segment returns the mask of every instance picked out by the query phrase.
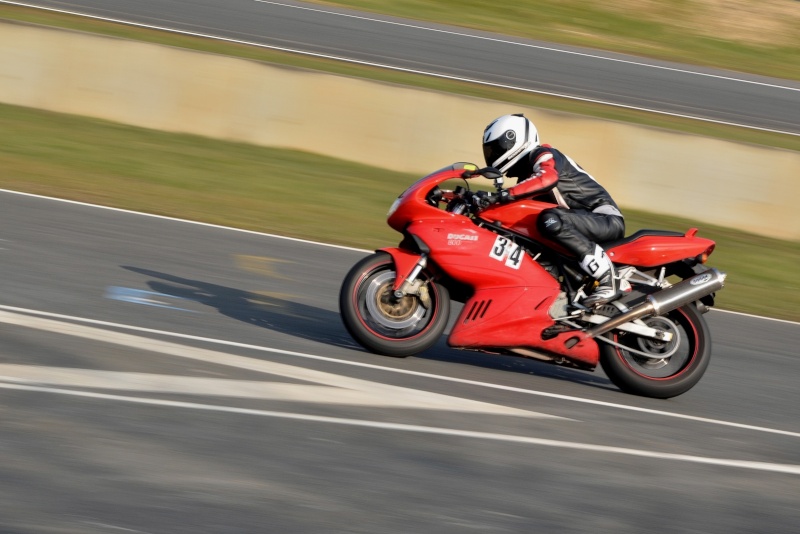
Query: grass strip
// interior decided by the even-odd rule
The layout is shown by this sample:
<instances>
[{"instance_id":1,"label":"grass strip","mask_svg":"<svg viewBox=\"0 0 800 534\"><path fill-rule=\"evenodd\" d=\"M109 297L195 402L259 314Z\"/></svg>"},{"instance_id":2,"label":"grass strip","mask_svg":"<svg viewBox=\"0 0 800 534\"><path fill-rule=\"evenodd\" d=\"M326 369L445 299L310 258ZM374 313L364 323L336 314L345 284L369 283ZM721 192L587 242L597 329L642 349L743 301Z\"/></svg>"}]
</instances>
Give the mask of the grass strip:
<instances>
[{"instance_id":1,"label":"grass strip","mask_svg":"<svg viewBox=\"0 0 800 534\"><path fill-rule=\"evenodd\" d=\"M313 240L369 249L396 244L400 236L385 224L387 206L418 176L394 172L312 154L131 127L99 120L0 104L0 187L9 189ZM659 228L683 231L695 225L701 228L700 235L714 239L718 245L710 263L729 274L727 287L718 294L720 308L790 320L800 321L800 243L775 240L689 220L661 216L625 209L629 234L640 228Z\"/></svg>"}]
</instances>

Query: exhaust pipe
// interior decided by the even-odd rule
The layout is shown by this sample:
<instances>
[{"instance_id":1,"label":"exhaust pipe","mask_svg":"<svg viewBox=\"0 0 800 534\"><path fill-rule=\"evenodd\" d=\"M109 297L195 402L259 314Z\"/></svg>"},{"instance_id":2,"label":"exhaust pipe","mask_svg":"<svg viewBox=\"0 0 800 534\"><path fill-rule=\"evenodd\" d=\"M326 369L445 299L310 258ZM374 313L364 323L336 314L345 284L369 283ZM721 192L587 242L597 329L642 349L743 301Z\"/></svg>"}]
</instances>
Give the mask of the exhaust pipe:
<instances>
[{"instance_id":1,"label":"exhaust pipe","mask_svg":"<svg viewBox=\"0 0 800 534\"><path fill-rule=\"evenodd\" d=\"M710 269L646 297L646 302L620 315L589 329L579 337L572 337L565 342L567 348L573 347L580 341L598 336L610 331L625 323L636 320L648 315L661 315L692 302L721 289L724 285L726 274L714 268Z\"/></svg>"}]
</instances>

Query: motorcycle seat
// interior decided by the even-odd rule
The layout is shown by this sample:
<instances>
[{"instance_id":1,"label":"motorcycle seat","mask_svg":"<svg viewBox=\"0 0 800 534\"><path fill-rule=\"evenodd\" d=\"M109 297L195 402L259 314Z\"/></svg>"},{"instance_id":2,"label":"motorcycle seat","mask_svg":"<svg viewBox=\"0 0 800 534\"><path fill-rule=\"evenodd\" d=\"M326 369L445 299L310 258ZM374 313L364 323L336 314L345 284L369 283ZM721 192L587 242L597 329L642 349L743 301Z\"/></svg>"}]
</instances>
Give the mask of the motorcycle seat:
<instances>
[{"instance_id":1,"label":"motorcycle seat","mask_svg":"<svg viewBox=\"0 0 800 534\"><path fill-rule=\"evenodd\" d=\"M680 232L665 230L641 229L631 235L618 240L603 243L599 244L606 250L625 244L635 241L640 238L647 236L676 237L682 237L686 234Z\"/></svg>"}]
</instances>

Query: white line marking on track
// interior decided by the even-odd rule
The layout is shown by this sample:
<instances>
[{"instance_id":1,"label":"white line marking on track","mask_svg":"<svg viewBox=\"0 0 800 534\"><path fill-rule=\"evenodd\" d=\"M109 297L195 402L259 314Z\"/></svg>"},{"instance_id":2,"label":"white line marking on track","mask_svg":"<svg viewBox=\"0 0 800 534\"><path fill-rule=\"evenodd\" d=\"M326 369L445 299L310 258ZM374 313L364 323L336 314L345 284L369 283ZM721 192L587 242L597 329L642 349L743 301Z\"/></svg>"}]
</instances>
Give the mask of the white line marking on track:
<instances>
[{"instance_id":1,"label":"white line marking on track","mask_svg":"<svg viewBox=\"0 0 800 534\"><path fill-rule=\"evenodd\" d=\"M384 430L402 431L454 437L479 439L528 445L533 445L610 454L616 454L653 459L748 469L794 475L800 475L800 465L785 464L704 457L580 443L521 436L404 424L271 411L156 399L111 395L91 392L40 387L17 384L0 384L0 388L15 390L48 393L149 405L268 417L322 423L345 425Z\"/></svg>"},{"instance_id":2,"label":"white line marking on track","mask_svg":"<svg viewBox=\"0 0 800 534\"><path fill-rule=\"evenodd\" d=\"M10 194L74 205L115 212L147 217L151 218L184 223L205 227L254 235L271 237L272 238L345 250L367 253L372 252L363 249L319 242L249 230L191 220L148 213L101 205L23 192L4 189L0 189L0 192Z\"/></svg>"},{"instance_id":3,"label":"white line marking on track","mask_svg":"<svg viewBox=\"0 0 800 534\"><path fill-rule=\"evenodd\" d=\"M305 379L326 383L321 385L152 374L148 373L105 371L101 370L7 364L0 364L0 381L26 385L70 387L206 396L219 396L289 402L300 402L388 408L405 408L423 410L438 410L567 420L559 417L422 391L359 380L332 374L313 371L307 372L300 368L287 372L288 366L266 363L259 369L247 369L297 378L304 375ZM218 357L214 364L244 368L241 364L233 361L223 353L212 353ZM175 356L173 350L180 346L175 345L159 352ZM130 339L117 341L127 346ZM195 353L203 349L184 348ZM153 350L153 347L141 347L145 350Z\"/></svg>"},{"instance_id":4,"label":"white line marking on track","mask_svg":"<svg viewBox=\"0 0 800 534\"><path fill-rule=\"evenodd\" d=\"M561 93L531 89L522 87L420 70L367 61L357 60L350 58L318 53L242 40L222 37L213 35L133 22L70 11L5 0L0 0L1 3L50 11L150 29L250 46L307 56L385 69L486 86L534 94L538 94L632 110L653 113L661 115L713 123L793 136L800 136L800 133L772 129L684 114L662 111L644 107L621 104L602 100L574 96Z\"/></svg>"},{"instance_id":5,"label":"white line marking on track","mask_svg":"<svg viewBox=\"0 0 800 534\"><path fill-rule=\"evenodd\" d=\"M580 52L553 47L521 42L503 38L490 37L414 24L405 23L377 18L338 12L304 6L288 4L267 0L253 0L255 2L343 17L422 30L451 35L536 49L614 62L694 75L769 87L793 91L800 91L799 88L729 76L718 75L691 70L652 64L642 61L636 61L610 57L592 53Z\"/></svg>"},{"instance_id":6,"label":"white line marking on track","mask_svg":"<svg viewBox=\"0 0 800 534\"><path fill-rule=\"evenodd\" d=\"M382 407L409 408L526 417L565 419L540 413L413 389L385 384L289 365L199 348L72 323L4 311L0 311L0 323L9 324L130 347L211 364L232 367L330 386L324 388L285 383L274 386L275 391L271 398L277 398L282 391L288 401L331 402L342 404L367 405ZM0 371L13 374L5 379L18 382L20 373L23 380L90 387L102 387L102 376L117 381L108 385L120 387L121 373L42 367L0 365ZM139 374L138 378L146 388L148 383L157 388L167 387L168 382L153 375ZM175 377L175 388L179 389L181 377ZM262 389L264 395L269 395L266 383Z\"/></svg>"},{"instance_id":7,"label":"white line marking on track","mask_svg":"<svg viewBox=\"0 0 800 534\"><path fill-rule=\"evenodd\" d=\"M589 399L533 390L452 377L350 361L315 355L240 343L127 325L15 307L0 305L0 309L26 314L72 321L154 334L215 344L334 363L414 376L499 390L544 397L616 409L674 418L703 423L795 437L800 437L800 433L701 417Z\"/></svg>"}]
</instances>

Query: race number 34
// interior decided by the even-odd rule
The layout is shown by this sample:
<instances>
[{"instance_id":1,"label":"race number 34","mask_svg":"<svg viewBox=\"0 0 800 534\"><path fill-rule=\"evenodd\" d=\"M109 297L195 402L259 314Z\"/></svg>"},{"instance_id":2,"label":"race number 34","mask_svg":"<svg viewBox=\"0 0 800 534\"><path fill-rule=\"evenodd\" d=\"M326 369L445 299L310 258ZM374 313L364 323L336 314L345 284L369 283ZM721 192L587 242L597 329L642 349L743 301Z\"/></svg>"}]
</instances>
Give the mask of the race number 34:
<instances>
[{"instance_id":1,"label":"race number 34","mask_svg":"<svg viewBox=\"0 0 800 534\"><path fill-rule=\"evenodd\" d=\"M502 236L498 236L493 245L490 253L490 257L499 261L503 261L507 267L514 269L519 269L521 264L522 254L523 252L521 247L513 242L509 239Z\"/></svg>"}]
</instances>

